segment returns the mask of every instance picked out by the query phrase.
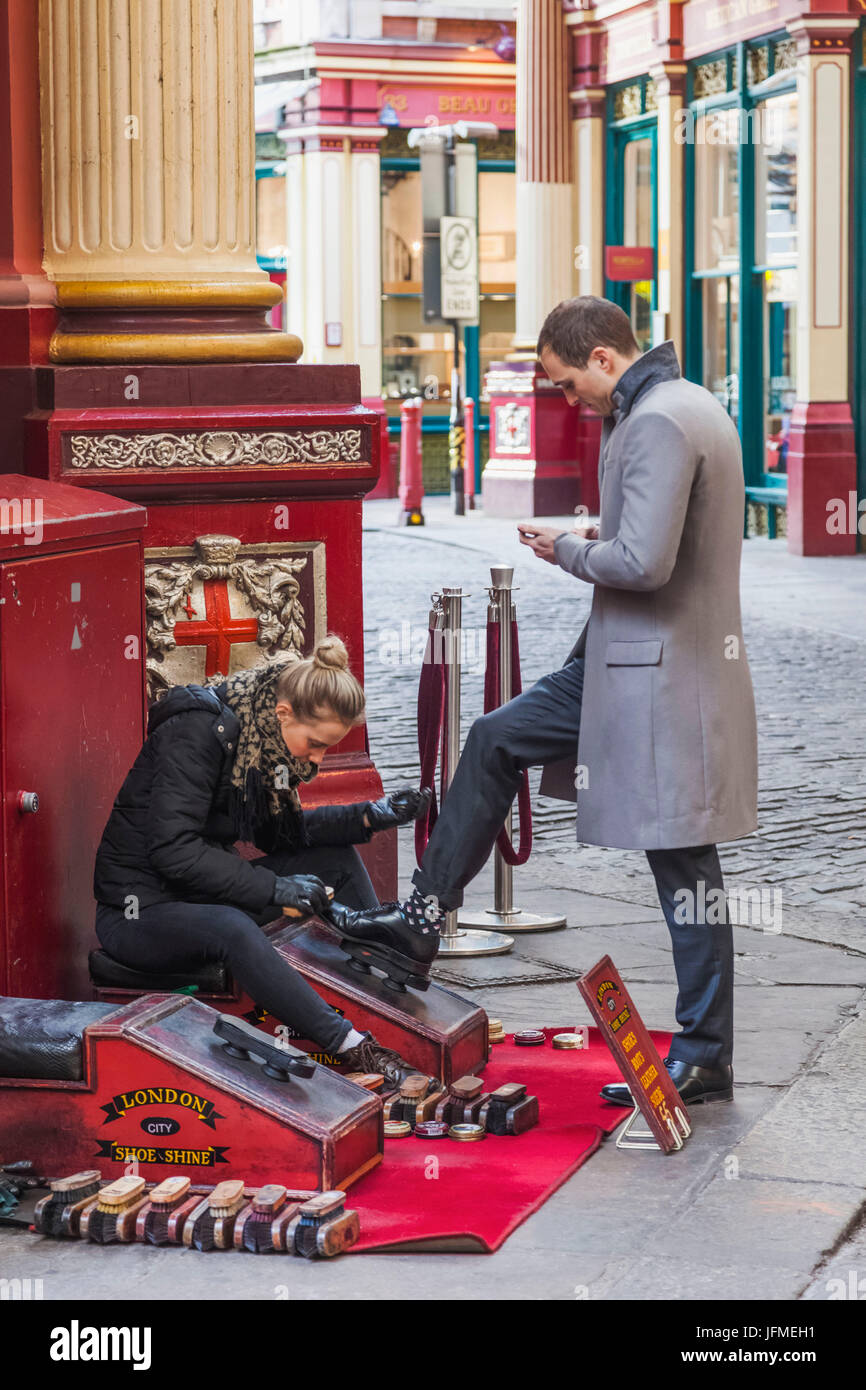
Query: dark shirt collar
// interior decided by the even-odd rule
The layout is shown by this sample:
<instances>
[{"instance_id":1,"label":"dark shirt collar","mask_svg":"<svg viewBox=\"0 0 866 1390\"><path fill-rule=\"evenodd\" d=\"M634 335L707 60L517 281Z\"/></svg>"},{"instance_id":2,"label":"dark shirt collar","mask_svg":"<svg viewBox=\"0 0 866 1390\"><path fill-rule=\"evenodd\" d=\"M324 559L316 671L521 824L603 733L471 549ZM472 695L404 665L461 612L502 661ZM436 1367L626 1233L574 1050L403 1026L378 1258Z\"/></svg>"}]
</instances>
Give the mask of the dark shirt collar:
<instances>
[{"instance_id":1,"label":"dark shirt collar","mask_svg":"<svg viewBox=\"0 0 866 1390\"><path fill-rule=\"evenodd\" d=\"M616 422L628 414L635 401L645 390L661 381L677 379L682 375L673 341L668 340L646 352L627 368L618 381L612 393L613 413Z\"/></svg>"}]
</instances>

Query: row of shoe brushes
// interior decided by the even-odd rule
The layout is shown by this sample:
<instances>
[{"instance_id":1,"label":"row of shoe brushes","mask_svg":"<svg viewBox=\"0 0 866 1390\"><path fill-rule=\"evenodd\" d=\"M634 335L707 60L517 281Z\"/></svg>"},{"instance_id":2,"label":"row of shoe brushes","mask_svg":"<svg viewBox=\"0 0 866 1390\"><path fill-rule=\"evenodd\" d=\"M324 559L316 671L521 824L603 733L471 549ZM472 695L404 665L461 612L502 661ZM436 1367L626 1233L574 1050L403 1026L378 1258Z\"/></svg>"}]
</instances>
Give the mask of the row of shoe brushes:
<instances>
[{"instance_id":1,"label":"row of shoe brushes","mask_svg":"<svg viewBox=\"0 0 866 1390\"><path fill-rule=\"evenodd\" d=\"M386 1137L397 1138L413 1133L416 1137L427 1139L445 1138L465 1142L477 1141L489 1135L521 1135L539 1122L538 1097L527 1095L526 1086L519 1083L507 1083L490 1092L485 1092L482 1078L467 1075L442 1088L439 1082L420 1074L412 1074L405 1078L398 1092L386 1101L384 1108Z\"/></svg>"},{"instance_id":2,"label":"row of shoe brushes","mask_svg":"<svg viewBox=\"0 0 866 1390\"><path fill-rule=\"evenodd\" d=\"M36 1204L33 1229L46 1236L78 1238L100 1244L137 1242L156 1245L181 1245L203 1251L235 1249L259 1254L273 1252L294 1254L308 1258L331 1258L356 1244L360 1230L358 1212L345 1209L346 1193L339 1190L320 1192L290 1190L277 1183L250 1189L239 1179L224 1180L212 1188L193 1184L188 1177L169 1177L157 1185L148 1185L142 1176L125 1176L104 1185L98 1170L86 1170L50 1183L50 1193Z\"/></svg>"}]
</instances>

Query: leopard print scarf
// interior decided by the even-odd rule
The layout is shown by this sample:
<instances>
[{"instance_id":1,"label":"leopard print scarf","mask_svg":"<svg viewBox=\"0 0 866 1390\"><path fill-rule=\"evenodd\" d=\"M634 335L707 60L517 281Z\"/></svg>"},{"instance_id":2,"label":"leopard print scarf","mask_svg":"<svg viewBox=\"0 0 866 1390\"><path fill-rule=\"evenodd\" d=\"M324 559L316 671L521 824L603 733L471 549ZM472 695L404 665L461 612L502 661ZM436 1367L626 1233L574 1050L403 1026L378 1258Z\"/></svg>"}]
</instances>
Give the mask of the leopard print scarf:
<instances>
[{"instance_id":1,"label":"leopard print scarf","mask_svg":"<svg viewBox=\"0 0 866 1390\"><path fill-rule=\"evenodd\" d=\"M280 661L240 671L226 678L215 676L204 682L206 686L222 687L222 696L241 724L231 778L231 814L237 839L247 842L254 841L255 827L271 817L278 821L277 843L291 844L290 822L301 814L301 803L296 789L298 782L310 782L318 772L317 764L293 756L286 747L275 712L277 681L289 662Z\"/></svg>"}]
</instances>

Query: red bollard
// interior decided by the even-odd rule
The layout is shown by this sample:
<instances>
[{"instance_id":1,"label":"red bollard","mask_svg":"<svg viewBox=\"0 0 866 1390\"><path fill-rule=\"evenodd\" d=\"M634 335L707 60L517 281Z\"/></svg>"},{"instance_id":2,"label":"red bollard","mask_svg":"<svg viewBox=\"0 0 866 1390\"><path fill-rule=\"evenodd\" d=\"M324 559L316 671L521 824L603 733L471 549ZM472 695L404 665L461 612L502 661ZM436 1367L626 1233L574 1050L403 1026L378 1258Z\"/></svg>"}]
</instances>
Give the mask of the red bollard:
<instances>
[{"instance_id":1,"label":"red bollard","mask_svg":"<svg viewBox=\"0 0 866 1390\"><path fill-rule=\"evenodd\" d=\"M464 404L465 422L464 420L465 437L464 483L465 511L475 510L475 432L474 427L475 403L472 398L466 397Z\"/></svg>"},{"instance_id":2,"label":"red bollard","mask_svg":"<svg viewBox=\"0 0 866 1390\"><path fill-rule=\"evenodd\" d=\"M401 409L400 464L400 479L398 493L400 504L399 524L407 525L424 525L424 519L422 511L423 489L422 444L422 402L420 398L412 398L402 403Z\"/></svg>"}]
</instances>

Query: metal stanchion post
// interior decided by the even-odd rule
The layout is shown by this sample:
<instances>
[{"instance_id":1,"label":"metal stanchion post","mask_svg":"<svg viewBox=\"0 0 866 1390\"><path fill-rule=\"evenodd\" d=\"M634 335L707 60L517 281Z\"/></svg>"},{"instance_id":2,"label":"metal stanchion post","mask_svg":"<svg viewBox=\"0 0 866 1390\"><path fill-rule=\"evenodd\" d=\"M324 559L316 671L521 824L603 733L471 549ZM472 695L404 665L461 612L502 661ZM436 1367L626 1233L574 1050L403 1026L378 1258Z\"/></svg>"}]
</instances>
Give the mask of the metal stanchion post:
<instances>
[{"instance_id":1,"label":"metal stanchion post","mask_svg":"<svg viewBox=\"0 0 866 1390\"><path fill-rule=\"evenodd\" d=\"M464 495L465 499L465 511L475 510L475 403L473 398L467 396L464 404L465 425Z\"/></svg>"},{"instance_id":2,"label":"metal stanchion post","mask_svg":"<svg viewBox=\"0 0 866 1390\"><path fill-rule=\"evenodd\" d=\"M443 588L441 598L444 615L443 639L446 680L446 705L445 750L442 768L441 798L444 805L460 754L460 704L462 599L468 596L459 588ZM446 913L445 924L440 934L440 945L437 959L459 956L463 957L505 953L513 947L513 938L494 930L465 930L462 926L458 927L458 913L455 909Z\"/></svg>"},{"instance_id":3,"label":"metal stanchion post","mask_svg":"<svg viewBox=\"0 0 866 1390\"><path fill-rule=\"evenodd\" d=\"M460 927L487 930L504 927L510 932L554 930L566 926L566 916L533 914L513 907L513 867L505 860L497 846L494 852L494 905L492 909L461 909L458 918ZM513 588L513 566L492 566L489 616L500 625L499 697L501 706L512 698L512 668L511 629L515 611L512 598ZM504 825L510 841L512 832L512 808L509 808Z\"/></svg>"}]
</instances>

